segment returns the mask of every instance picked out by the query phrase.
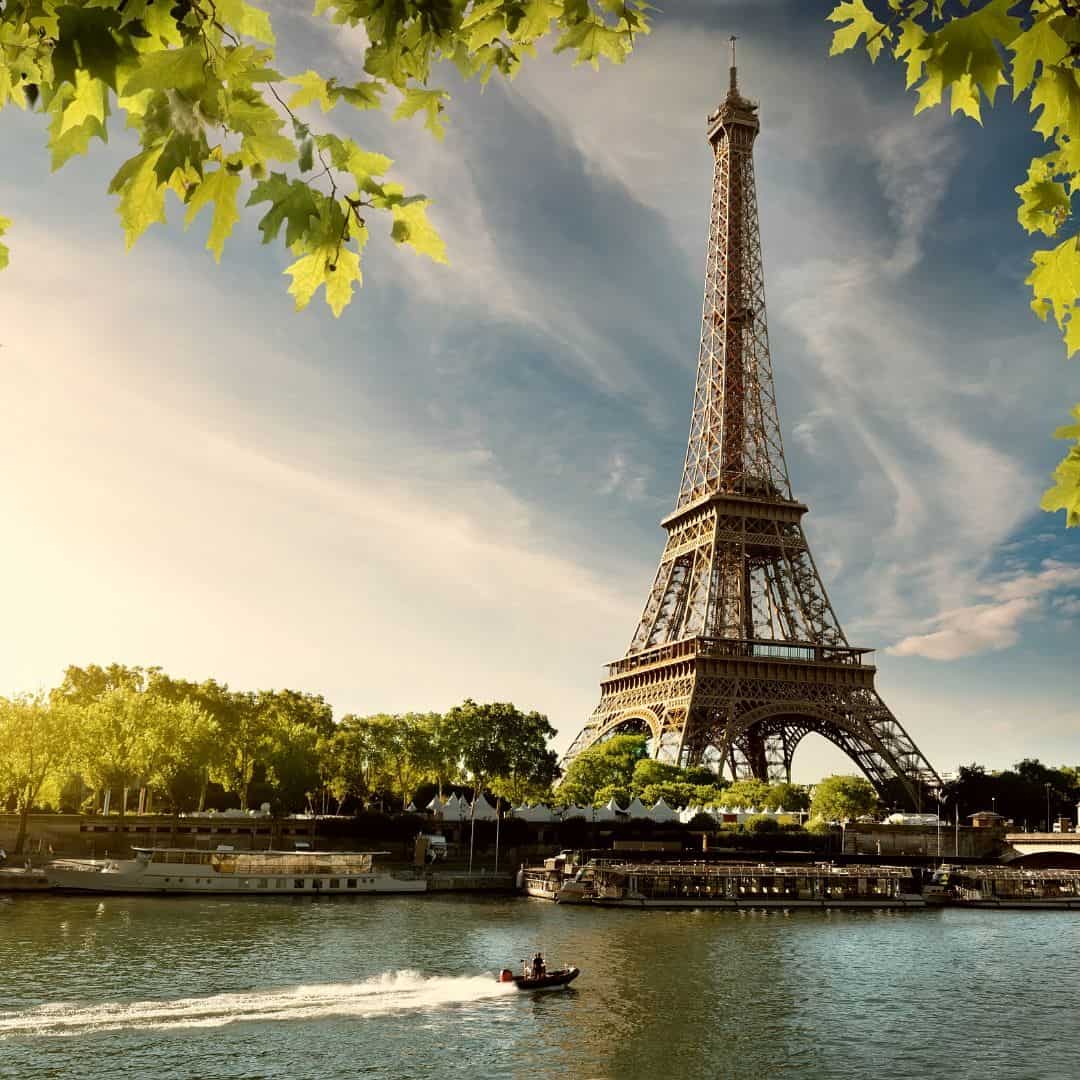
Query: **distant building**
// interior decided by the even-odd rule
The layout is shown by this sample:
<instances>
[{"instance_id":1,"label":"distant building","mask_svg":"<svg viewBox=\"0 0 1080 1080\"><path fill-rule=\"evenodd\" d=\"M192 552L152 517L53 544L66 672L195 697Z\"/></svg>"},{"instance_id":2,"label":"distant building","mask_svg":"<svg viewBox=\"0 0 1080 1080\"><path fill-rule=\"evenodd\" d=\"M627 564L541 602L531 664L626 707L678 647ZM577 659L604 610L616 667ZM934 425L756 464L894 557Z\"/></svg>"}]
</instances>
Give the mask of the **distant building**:
<instances>
[{"instance_id":1,"label":"distant building","mask_svg":"<svg viewBox=\"0 0 1080 1080\"><path fill-rule=\"evenodd\" d=\"M1003 815L990 811L980 811L968 816L972 827L979 828L988 828L1003 827L1006 820Z\"/></svg>"}]
</instances>

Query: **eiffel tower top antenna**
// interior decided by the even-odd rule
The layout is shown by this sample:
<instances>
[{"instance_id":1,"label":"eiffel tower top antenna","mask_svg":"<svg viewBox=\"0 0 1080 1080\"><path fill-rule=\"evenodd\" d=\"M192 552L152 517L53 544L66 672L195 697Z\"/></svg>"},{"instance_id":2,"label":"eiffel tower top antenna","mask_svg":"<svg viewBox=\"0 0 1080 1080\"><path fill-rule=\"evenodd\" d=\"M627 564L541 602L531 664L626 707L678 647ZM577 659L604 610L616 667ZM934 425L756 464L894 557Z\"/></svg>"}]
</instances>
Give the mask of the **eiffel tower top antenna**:
<instances>
[{"instance_id":1,"label":"eiffel tower top antenna","mask_svg":"<svg viewBox=\"0 0 1080 1080\"><path fill-rule=\"evenodd\" d=\"M735 48L737 37L733 35L729 38L730 48L730 66L729 70L730 80L730 84L729 91L731 96L737 96L738 92L737 83L737 74Z\"/></svg>"}]
</instances>

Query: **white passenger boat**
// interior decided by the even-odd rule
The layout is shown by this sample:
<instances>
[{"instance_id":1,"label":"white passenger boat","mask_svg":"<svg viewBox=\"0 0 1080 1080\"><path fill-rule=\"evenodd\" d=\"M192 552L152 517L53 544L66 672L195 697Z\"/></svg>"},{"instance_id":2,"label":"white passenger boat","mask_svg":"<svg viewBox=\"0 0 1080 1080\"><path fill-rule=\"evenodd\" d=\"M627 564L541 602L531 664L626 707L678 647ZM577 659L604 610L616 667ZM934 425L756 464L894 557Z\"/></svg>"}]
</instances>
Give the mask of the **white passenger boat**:
<instances>
[{"instance_id":1,"label":"white passenger boat","mask_svg":"<svg viewBox=\"0 0 1080 1080\"><path fill-rule=\"evenodd\" d=\"M206 850L170 848L133 848L133 859L63 859L53 861L44 868L49 880L57 889L88 892L169 893L206 893L240 895L297 894L352 895L360 893L417 893L427 891L426 877L409 871L391 872L373 866L374 857L388 852L331 852Z\"/></svg>"}]
</instances>

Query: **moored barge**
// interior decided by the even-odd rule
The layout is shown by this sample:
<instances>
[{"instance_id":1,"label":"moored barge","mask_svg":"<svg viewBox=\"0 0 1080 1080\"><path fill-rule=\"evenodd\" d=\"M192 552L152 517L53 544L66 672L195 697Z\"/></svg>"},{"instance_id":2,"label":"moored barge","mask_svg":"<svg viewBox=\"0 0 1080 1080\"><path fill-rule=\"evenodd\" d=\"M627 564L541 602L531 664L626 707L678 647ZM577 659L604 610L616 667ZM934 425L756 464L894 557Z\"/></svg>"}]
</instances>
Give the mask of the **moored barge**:
<instances>
[{"instance_id":1,"label":"moored barge","mask_svg":"<svg viewBox=\"0 0 1080 1080\"><path fill-rule=\"evenodd\" d=\"M573 880L564 883L558 901L606 906L651 908L706 907L741 908L779 907L784 908L810 907L893 908L924 907L926 902L916 889L909 869L885 866L840 867L824 864L797 866L697 863L635 864L598 861L582 869Z\"/></svg>"},{"instance_id":2,"label":"moored barge","mask_svg":"<svg viewBox=\"0 0 1080 1080\"><path fill-rule=\"evenodd\" d=\"M928 904L984 908L1023 908L1080 910L1080 870L1054 869L1027 869L991 866L967 867L944 865L935 872L931 881L923 891Z\"/></svg>"},{"instance_id":3,"label":"moored barge","mask_svg":"<svg viewBox=\"0 0 1080 1080\"><path fill-rule=\"evenodd\" d=\"M387 852L323 852L251 851L156 848L133 848L133 859L60 859L45 866L45 874L57 889L90 892L160 893L222 893L234 895L302 894L353 895L361 893L426 892L426 878L409 872L396 873L372 866L374 857Z\"/></svg>"}]
</instances>

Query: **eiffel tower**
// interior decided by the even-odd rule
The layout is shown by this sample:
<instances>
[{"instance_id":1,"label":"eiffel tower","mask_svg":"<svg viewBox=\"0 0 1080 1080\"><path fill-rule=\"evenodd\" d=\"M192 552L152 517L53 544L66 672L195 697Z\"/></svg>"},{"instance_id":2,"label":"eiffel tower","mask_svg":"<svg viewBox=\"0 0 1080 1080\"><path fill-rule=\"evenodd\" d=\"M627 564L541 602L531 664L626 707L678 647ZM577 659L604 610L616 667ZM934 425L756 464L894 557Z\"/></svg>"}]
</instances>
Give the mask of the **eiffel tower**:
<instances>
[{"instance_id":1,"label":"eiffel tower","mask_svg":"<svg viewBox=\"0 0 1080 1080\"><path fill-rule=\"evenodd\" d=\"M737 777L790 781L792 758L802 738L814 731L844 751L887 800L920 806L926 784L940 784L935 771L876 692L869 649L851 647L831 606L800 523L808 508L792 496L782 442L769 351L752 149L759 127L757 105L739 94L732 37L729 93L708 121L707 136L715 158L699 357L688 445L676 508L662 523L669 535L654 581L625 657L609 665L598 706L564 759L619 732L647 732L655 756L685 765L707 761Z\"/></svg>"}]
</instances>

